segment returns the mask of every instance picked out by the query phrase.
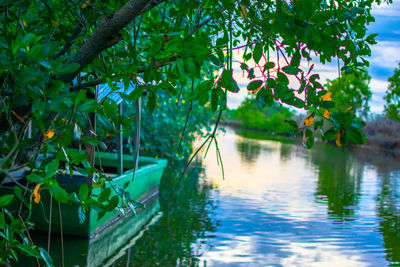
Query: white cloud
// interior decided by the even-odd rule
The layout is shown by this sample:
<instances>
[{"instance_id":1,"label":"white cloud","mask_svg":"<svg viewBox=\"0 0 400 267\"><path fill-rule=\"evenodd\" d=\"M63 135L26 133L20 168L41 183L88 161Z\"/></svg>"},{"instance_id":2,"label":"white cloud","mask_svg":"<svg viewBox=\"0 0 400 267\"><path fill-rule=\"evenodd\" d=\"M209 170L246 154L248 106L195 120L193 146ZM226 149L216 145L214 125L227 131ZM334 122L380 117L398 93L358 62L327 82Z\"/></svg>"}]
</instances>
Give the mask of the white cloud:
<instances>
[{"instance_id":1,"label":"white cloud","mask_svg":"<svg viewBox=\"0 0 400 267\"><path fill-rule=\"evenodd\" d=\"M386 81L384 81L376 79L371 79L370 86L372 92L375 93L383 93L387 90L389 83Z\"/></svg>"},{"instance_id":2,"label":"white cloud","mask_svg":"<svg viewBox=\"0 0 400 267\"><path fill-rule=\"evenodd\" d=\"M377 16L385 16L396 17L400 17L400 2L395 0L394 3L390 4L383 4L379 5L379 6L375 4L373 7L372 11L372 15L376 17Z\"/></svg>"},{"instance_id":3,"label":"white cloud","mask_svg":"<svg viewBox=\"0 0 400 267\"><path fill-rule=\"evenodd\" d=\"M386 68L389 70L395 70L393 69L397 66L399 59L400 61L400 48L397 42L383 41L382 41L372 47L372 57L370 61L371 66L377 66L381 67Z\"/></svg>"}]
</instances>

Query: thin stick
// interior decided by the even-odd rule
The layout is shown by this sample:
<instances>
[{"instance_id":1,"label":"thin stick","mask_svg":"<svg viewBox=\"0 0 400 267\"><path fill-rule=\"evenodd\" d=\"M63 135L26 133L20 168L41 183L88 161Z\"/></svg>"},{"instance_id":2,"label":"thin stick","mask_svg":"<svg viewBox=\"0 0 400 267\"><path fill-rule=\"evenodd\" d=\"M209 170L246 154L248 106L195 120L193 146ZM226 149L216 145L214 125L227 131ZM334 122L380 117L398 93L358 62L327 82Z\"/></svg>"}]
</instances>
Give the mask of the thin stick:
<instances>
[{"instance_id":1,"label":"thin stick","mask_svg":"<svg viewBox=\"0 0 400 267\"><path fill-rule=\"evenodd\" d=\"M61 245L61 260L62 258L61 266L64 267L64 253L63 236L63 231L62 218L61 207L60 202L56 202L58 203L59 216L60 224L60 229Z\"/></svg>"},{"instance_id":2,"label":"thin stick","mask_svg":"<svg viewBox=\"0 0 400 267\"><path fill-rule=\"evenodd\" d=\"M210 139L215 138L216 131L218 127L221 117L223 110L221 109L218 116L214 129L211 135L209 135L199 148L196 151L190 159L188 163L186 165L183 172L180 177L174 191L172 192L171 197L173 196L183 178L186 173L188 168L192 162L199 152L204 146L208 141Z\"/></svg>"},{"instance_id":3,"label":"thin stick","mask_svg":"<svg viewBox=\"0 0 400 267\"><path fill-rule=\"evenodd\" d=\"M30 235L28 228L24 222L24 221L20 215L19 213L18 216L22 223L24 227L27 234L27 236L32 245L34 245L33 241ZM36 262L38 267L40 267L40 265L39 258L36 258Z\"/></svg>"},{"instance_id":4,"label":"thin stick","mask_svg":"<svg viewBox=\"0 0 400 267\"><path fill-rule=\"evenodd\" d=\"M191 99L190 104L190 106L186 116L186 119L184 127L182 131L179 143L178 150L178 154L181 150L181 147L185 132L187 127L190 114L193 108L193 102ZM192 83L191 88L193 94L194 80L194 79L192 79Z\"/></svg>"},{"instance_id":5,"label":"thin stick","mask_svg":"<svg viewBox=\"0 0 400 267\"><path fill-rule=\"evenodd\" d=\"M50 203L49 220L48 237L48 246L47 250L49 254L50 252L50 248L51 234L52 218L52 196L50 196Z\"/></svg>"}]
</instances>

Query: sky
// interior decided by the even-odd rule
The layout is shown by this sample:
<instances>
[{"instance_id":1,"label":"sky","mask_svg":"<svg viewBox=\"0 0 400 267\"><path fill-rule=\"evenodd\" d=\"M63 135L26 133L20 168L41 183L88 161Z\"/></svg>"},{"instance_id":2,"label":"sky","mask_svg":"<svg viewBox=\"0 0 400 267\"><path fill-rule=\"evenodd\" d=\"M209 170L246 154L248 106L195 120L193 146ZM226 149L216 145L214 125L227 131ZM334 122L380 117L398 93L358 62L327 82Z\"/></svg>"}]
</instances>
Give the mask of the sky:
<instances>
[{"instance_id":1,"label":"sky","mask_svg":"<svg viewBox=\"0 0 400 267\"><path fill-rule=\"evenodd\" d=\"M372 13L376 21L368 26L368 34L377 33L377 38L378 44L371 46L371 57L369 57L370 65L368 69L371 80L370 85L373 95L370 104L372 113L383 113L385 101L383 100L388 84L387 79L392 75L400 60L400 0L394 0L392 4L376 6L373 8ZM238 107L248 93L247 88L248 80L242 76L242 73L238 66L234 70L234 77L237 81L240 88L240 92L235 94L230 94L228 98L228 107L232 109ZM332 80L338 77L337 66L337 62L324 65L315 62L314 72L320 74L322 85L328 79ZM240 51L235 55L240 61Z\"/></svg>"}]
</instances>

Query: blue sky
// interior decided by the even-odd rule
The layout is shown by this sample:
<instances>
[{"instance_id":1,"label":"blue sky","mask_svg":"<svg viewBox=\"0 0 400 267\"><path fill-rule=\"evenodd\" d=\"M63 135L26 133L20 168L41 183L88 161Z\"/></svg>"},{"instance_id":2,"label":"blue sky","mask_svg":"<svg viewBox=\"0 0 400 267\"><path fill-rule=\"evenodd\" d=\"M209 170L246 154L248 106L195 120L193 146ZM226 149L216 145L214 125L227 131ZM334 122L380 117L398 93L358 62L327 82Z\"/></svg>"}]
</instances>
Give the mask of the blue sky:
<instances>
[{"instance_id":1,"label":"blue sky","mask_svg":"<svg viewBox=\"0 0 400 267\"><path fill-rule=\"evenodd\" d=\"M382 113L385 103L383 99L388 85L387 79L392 75L400 60L400 0L394 0L393 4L385 5L387 4L374 7L372 12L376 21L368 26L368 30L370 34L374 33L378 34L377 38L378 44L371 46L372 53L369 59L370 62L369 73L372 78L370 85L373 95L370 104L372 113ZM337 68L337 62L325 65L317 64L314 69L316 73L320 74L323 85L327 79L333 80L338 77ZM235 108L239 106L241 102L246 97L247 93L246 89L248 81L239 78L239 85L241 89L240 93L236 94L230 94L227 105L231 108ZM238 70L236 71L242 73Z\"/></svg>"}]
</instances>

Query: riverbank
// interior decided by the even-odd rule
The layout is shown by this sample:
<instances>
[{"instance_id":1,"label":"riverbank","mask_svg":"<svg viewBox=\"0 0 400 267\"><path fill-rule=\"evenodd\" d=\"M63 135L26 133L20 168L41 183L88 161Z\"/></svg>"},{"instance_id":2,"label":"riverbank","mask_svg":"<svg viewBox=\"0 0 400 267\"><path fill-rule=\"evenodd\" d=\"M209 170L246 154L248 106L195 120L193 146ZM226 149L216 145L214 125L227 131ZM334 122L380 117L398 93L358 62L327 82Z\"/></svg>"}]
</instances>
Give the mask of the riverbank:
<instances>
[{"instance_id":1,"label":"riverbank","mask_svg":"<svg viewBox=\"0 0 400 267\"><path fill-rule=\"evenodd\" d=\"M378 117L368 122L367 123L363 130L364 133L368 139L366 143L360 146L358 145L351 145L349 149L358 151L362 150L370 153L376 153L388 155L396 157L400 157L400 124L396 122L383 117ZM241 121L233 120L225 120L220 123L221 126L229 127L236 130L242 130L261 134L266 139L278 140L287 139L292 139L295 143L296 136L292 134L281 133L277 133L267 130L254 127L248 127L243 125ZM249 138L256 138L253 133Z\"/></svg>"}]
</instances>

